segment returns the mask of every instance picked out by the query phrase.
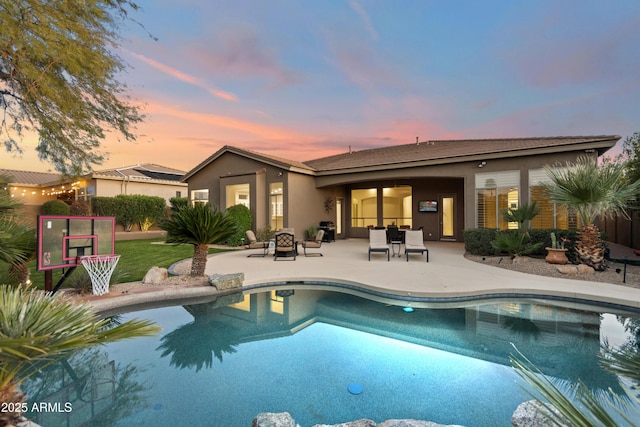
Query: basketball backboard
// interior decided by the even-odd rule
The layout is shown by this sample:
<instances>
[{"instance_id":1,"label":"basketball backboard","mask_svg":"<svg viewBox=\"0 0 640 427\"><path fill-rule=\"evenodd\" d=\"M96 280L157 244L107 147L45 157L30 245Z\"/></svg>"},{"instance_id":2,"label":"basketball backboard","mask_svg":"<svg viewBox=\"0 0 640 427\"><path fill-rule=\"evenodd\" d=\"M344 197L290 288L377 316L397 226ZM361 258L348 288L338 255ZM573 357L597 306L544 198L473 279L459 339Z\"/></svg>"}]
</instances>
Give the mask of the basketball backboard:
<instances>
[{"instance_id":1,"label":"basketball backboard","mask_svg":"<svg viewBox=\"0 0 640 427\"><path fill-rule=\"evenodd\" d=\"M68 216L38 215L37 250L37 269L42 271L79 266L79 257L91 255L113 254L115 249L115 217Z\"/></svg>"}]
</instances>

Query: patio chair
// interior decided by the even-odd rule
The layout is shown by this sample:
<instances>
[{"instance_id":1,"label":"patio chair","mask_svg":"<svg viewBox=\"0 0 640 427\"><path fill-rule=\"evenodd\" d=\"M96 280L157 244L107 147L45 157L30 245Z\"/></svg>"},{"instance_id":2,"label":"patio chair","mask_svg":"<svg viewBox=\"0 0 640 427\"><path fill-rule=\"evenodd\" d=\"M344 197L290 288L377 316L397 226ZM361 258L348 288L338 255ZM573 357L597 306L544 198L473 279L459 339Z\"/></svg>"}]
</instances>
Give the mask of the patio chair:
<instances>
[{"instance_id":1,"label":"patio chair","mask_svg":"<svg viewBox=\"0 0 640 427\"><path fill-rule=\"evenodd\" d=\"M294 262L296 260L297 252L297 243L294 234L286 232L278 232L275 236L275 248L274 261L279 258L288 257L293 257Z\"/></svg>"},{"instance_id":2,"label":"patio chair","mask_svg":"<svg viewBox=\"0 0 640 427\"><path fill-rule=\"evenodd\" d=\"M409 261L409 253L419 253L421 254L426 253L426 262L430 261L429 260L429 252L425 245L424 246L423 231L421 230L407 230L405 236L405 251L407 262Z\"/></svg>"},{"instance_id":3,"label":"patio chair","mask_svg":"<svg viewBox=\"0 0 640 427\"><path fill-rule=\"evenodd\" d=\"M252 230L247 230L245 234L248 242L245 246L246 249L261 249L264 251L261 253L256 253L248 255L247 257L259 256L263 257L267 255L269 246L269 242L261 242L257 241L255 234Z\"/></svg>"},{"instance_id":4,"label":"patio chair","mask_svg":"<svg viewBox=\"0 0 640 427\"><path fill-rule=\"evenodd\" d=\"M304 252L304 256L324 256L319 252L307 253L307 249L319 249L322 245L322 240L324 237L324 230L318 230L314 239L315 240L310 240L302 242L302 248Z\"/></svg>"},{"instance_id":5,"label":"patio chair","mask_svg":"<svg viewBox=\"0 0 640 427\"><path fill-rule=\"evenodd\" d=\"M307 254L307 249L310 248L316 249L321 247L324 235L324 230L318 230L314 239L314 240L302 242L303 250L305 256L323 256L323 254L318 252L311 253Z\"/></svg>"},{"instance_id":6,"label":"patio chair","mask_svg":"<svg viewBox=\"0 0 640 427\"><path fill-rule=\"evenodd\" d=\"M390 256L389 247L387 243L386 230L378 230L374 229L369 231L369 244L368 257L370 262L372 252L386 252L389 262Z\"/></svg>"}]
</instances>

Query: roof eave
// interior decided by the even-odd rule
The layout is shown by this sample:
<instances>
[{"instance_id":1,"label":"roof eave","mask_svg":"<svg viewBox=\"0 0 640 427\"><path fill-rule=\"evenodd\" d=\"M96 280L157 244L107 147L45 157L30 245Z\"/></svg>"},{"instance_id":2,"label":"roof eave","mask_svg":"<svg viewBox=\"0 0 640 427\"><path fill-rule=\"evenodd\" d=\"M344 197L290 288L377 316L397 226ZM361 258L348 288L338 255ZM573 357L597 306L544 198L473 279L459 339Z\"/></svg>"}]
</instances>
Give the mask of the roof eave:
<instances>
[{"instance_id":1,"label":"roof eave","mask_svg":"<svg viewBox=\"0 0 640 427\"><path fill-rule=\"evenodd\" d=\"M603 154L610 149L616 144L617 140L607 139L606 140L587 142L579 144L532 148L495 152L480 153L471 155L450 157L417 161L400 162L378 165L339 169L323 171L321 170L316 172L315 176L326 176L355 173L371 172L382 171L401 168L409 168L441 165L445 164L471 162L492 159L500 159L534 155L556 154L556 153L572 151L583 151L587 153L591 150L595 150L599 156Z\"/></svg>"}]
</instances>

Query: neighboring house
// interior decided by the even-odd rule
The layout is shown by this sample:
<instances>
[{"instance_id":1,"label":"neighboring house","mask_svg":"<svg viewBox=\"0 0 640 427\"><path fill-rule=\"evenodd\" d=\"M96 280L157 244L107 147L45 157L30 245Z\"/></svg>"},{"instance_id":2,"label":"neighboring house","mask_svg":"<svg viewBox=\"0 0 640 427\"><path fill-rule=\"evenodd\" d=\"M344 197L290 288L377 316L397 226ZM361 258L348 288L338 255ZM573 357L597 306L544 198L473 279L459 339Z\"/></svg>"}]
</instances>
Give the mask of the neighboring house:
<instances>
[{"instance_id":1,"label":"neighboring house","mask_svg":"<svg viewBox=\"0 0 640 427\"><path fill-rule=\"evenodd\" d=\"M60 199L70 204L75 200L83 200L90 203L92 197L112 197L122 194L140 194L163 197L168 205L171 198L176 197L187 197L187 184L180 181L185 172L179 170L149 163L119 168L96 171L78 178L70 179L64 179L61 174L20 171L4 169L0 169L0 175L9 176L10 180L9 188L12 196L21 200L23 204L27 219L35 224L36 216L40 211L42 204L49 200Z\"/></svg>"},{"instance_id":2,"label":"neighboring house","mask_svg":"<svg viewBox=\"0 0 640 427\"><path fill-rule=\"evenodd\" d=\"M148 163L119 168L96 171L82 177L77 186L77 199L88 200L95 196L104 197L112 197L123 194L131 195L138 194L161 197L165 199L168 206L170 198L177 197L186 197L187 185L180 180L186 172L154 164Z\"/></svg>"},{"instance_id":3,"label":"neighboring house","mask_svg":"<svg viewBox=\"0 0 640 427\"><path fill-rule=\"evenodd\" d=\"M22 211L23 215L30 223L36 224L36 217L40 212L42 204L57 197L50 194L52 183L59 183L61 175L54 173L50 173L10 170L6 169L0 169L0 175L5 176L9 179L8 189L12 198L20 201L23 205ZM60 191L70 190L70 188L62 188L62 186L57 186Z\"/></svg>"},{"instance_id":4,"label":"neighboring house","mask_svg":"<svg viewBox=\"0 0 640 427\"><path fill-rule=\"evenodd\" d=\"M579 155L593 156L594 160L615 145L621 136L595 136L465 140L438 140L351 152L303 162L292 161L236 147L225 146L184 175L192 202L208 202L223 209L236 204L245 204L253 212L255 229L269 225L274 229L289 227L301 231L322 221L334 221L336 237L366 237L368 227L394 224L424 229L425 239L462 241L462 230L473 228L512 228L518 225L504 222L500 213L501 209L513 208L536 200L542 212L533 223L534 228L568 228L576 225L576 218L564 209L547 200L541 186L547 179L543 166L574 162Z\"/></svg>"}]
</instances>

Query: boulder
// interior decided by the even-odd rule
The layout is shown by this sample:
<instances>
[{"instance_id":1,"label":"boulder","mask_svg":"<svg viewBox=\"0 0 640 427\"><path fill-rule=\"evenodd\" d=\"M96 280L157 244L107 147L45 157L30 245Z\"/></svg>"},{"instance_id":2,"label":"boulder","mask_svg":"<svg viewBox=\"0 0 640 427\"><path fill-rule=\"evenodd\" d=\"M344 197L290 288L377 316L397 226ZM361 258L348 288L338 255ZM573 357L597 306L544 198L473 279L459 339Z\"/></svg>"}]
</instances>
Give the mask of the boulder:
<instances>
[{"instance_id":1,"label":"boulder","mask_svg":"<svg viewBox=\"0 0 640 427\"><path fill-rule=\"evenodd\" d=\"M239 292L242 288L242 285L244 281L244 273L235 273L231 274L227 274L223 275L217 274L213 274L208 277L208 281L210 285L215 287L216 289L220 291L232 289L237 289Z\"/></svg>"},{"instance_id":2,"label":"boulder","mask_svg":"<svg viewBox=\"0 0 640 427\"><path fill-rule=\"evenodd\" d=\"M549 412L536 400L531 400L522 403L518 406L513 414L511 420L514 427L551 427L556 425L545 415ZM553 411L557 414L559 413L554 407Z\"/></svg>"},{"instance_id":3,"label":"boulder","mask_svg":"<svg viewBox=\"0 0 640 427\"><path fill-rule=\"evenodd\" d=\"M430 421L426 421L410 419L399 419L397 420L388 420L378 425L378 427L463 427L458 425L443 425L435 423Z\"/></svg>"},{"instance_id":4,"label":"boulder","mask_svg":"<svg viewBox=\"0 0 640 427\"><path fill-rule=\"evenodd\" d=\"M578 273L578 269L573 265L557 265L556 268L559 273L569 275L575 275Z\"/></svg>"},{"instance_id":5,"label":"boulder","mask_svg":"<svg viewBox=\"0 0 640 427\"><path fill-rule=\"evenodd\" d=\"M252 423L251 427L299 427L294 420L291 415L287 412L280 413L262 413L257 415L254 419Z\"/></svg>"},{"instance_id":6,"label":"boulder","mask_svg":"<svg viewBox=\"0 0 640 427\"><path fill-rule=\"evenodd\" d=\"M168 271L166 268L162 268L154 266L146 273L142 281L145 284L160 284L168 278Z\"/></svg>"},{"instance_id":7,"label":"boulder","mask_svg":"<svg viewBox=\"0 0 640 427\"><path fill-rule=\"evenodd\" d=\"M377 427L377 425L374 421L367 419L362 419L354 421L332 425L320 424L312 426L314 427Z\"/></svg>"},{"instance_id":8,"label":"boulder","mask_svg":"<svg viewBox=\"0 0 640 427\"><path fill-rule=\"evenodd\" d=\"M583 264L579 264L577 267L577 272L580 274L593 274L595 273L595 269L593 267Z\"/></svg>"},{"instance_id":9,"label":"boulder","mask_svg":"<svg viewBox=\"0 0 640 427\"><path fill-rule=\"evenodd\" d=\"M512 261L512 264L517 264L530 263L532 260L532 258L527 256L515 256Z\"/></svg>"}]
</instances>

